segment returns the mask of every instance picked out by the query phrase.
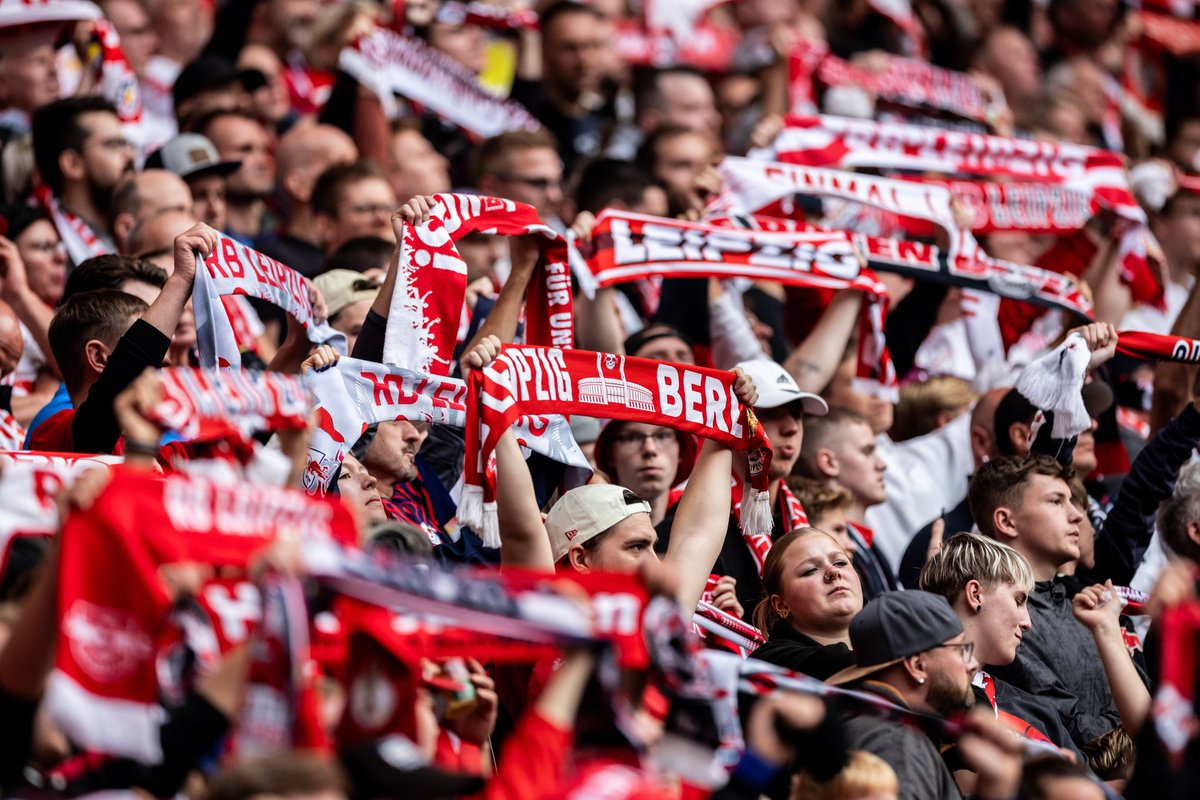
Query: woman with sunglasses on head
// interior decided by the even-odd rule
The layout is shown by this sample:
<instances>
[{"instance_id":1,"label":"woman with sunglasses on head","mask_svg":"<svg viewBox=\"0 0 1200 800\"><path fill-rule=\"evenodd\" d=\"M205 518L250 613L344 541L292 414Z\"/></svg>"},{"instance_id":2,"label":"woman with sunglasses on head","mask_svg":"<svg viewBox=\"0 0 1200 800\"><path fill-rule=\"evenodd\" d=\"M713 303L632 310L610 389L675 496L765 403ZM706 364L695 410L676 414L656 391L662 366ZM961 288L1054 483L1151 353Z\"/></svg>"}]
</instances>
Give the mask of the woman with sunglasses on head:
<instances>
[{"instance_id":1,"label":"woman with sunglasses on head","mask_svg":"<svg viewBox=\"0 0 1200 800\"><path fill-rule=\"evenodd\" d=\"M779 538L767 554L762 575L765 595L755 610L754 622L767 638L767 642L755 651L752 657L821 679L855 665L849 637L849 623L863 607L862 589L850 557L832 536L814 528L798 528Z\"/></svg>"}]
</instances>

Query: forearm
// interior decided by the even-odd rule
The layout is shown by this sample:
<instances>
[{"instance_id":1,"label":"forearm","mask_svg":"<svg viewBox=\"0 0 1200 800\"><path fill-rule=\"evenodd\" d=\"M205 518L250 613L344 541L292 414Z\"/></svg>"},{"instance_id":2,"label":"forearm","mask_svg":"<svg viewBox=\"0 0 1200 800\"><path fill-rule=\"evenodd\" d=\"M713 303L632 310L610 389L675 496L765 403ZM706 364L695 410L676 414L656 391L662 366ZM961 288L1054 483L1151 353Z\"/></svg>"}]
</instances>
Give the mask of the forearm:
<instances>
[{"instance_id":1,"label":"forearm","mask_svg":"<svg viewBox=\"0 0 1200 800\"><path fill-rule=\"evenodd\" d=\"M505 568L514 568L553 572L554 560L548 537L537 502L534 485L527 465L514 436L509 429L500 439L495 450L497 475L497 511L501 540L501 565Z\"/></svg>"},{"instance_id":2,"label":"forearm","mask_svg":"<svg viewBox=\"0 0 1200 800\"><path fill-rule=\"evenodd\" d=\"M146 312L142 315L142 319L167 337L173 337L184 308L191 297L193 280L177 272L170 276L157 297ZM204 269L203 264L199 264L198 268Z\"/></svg>"},{"instance_id":3,"label":"forearm","mask_svg":"<svg viewBox=\"0 0 1200 800\"><path fill-rule=\"evenodd\" d=\"M844 351L855 329L864 295L856 290L844 289L838 291L814 328L801 344L794 349L783 365L796 381L802 391L819 392L829 383L841 362Z\"/></svg>"},{"instance_id":4,"label":"forearm","mask_svg":"<svg viewBox=\"0 0 1200 800\"><path fill-rule=\"evenodd\" d=\"M1112 323L1116 326L1130 309L1132 304L1130 290L1120 281L1116 255L1117 249L1114 242L1110 240L1100 247L1082 278L1093 290L1093 314L1095 321Z\"/></svg>"},{"instance_id":5,"label":"forearm","mask_svg":"<svg viewBox=\"0 0 1200 800\"><path fill-rule=\"evenodd\" d=\"M1123 633L1118 620L1112 619L1093 629L1093 635L1122 725L1131 737L1136 737L1150 710L1151 698L1124 643ZM1115 598L1110 602L1117 602Z\"/></svg>"},{"instance_id":6,"label":"forearm","mask_svg":"<svg viewBox=\"0 0 1200 800\"><path fill-rule=\"evenodd\" d=\"M615 287L610 286L597 289L595 297L590 300L580 294L573 297L576 329L576 346L581 349L623 355L623 332L616 308L614 295Z\"/></svg>"},{"instance_id":7,"label":"forearm","mask_svg":"<svg viewBox=\"0 0 1200 800\"><path fill-rule=\"evenodd\" d=\"M752 329L744 311L730 293L723 291L710 299L709 308L709 331L712 344L714 366L721 369L729 369L741 361L763 356L761 347Z\"/></svg>"},{"instance_id":8,"label":"forearm","mask_svg":"<svg viewBox=\"0 0 1200 800\"><path fill-rule=\"evenodd\" d=\"M1198 369L1194 364L1161 363L1155 369L1153 397L1150 419L1152 431L1157 432L1182 411L1185 405L1192 400ZM1171 331L1172 335L1195 339L1200 337L1200 292L1193 291L1181 311Z\"/></svg>"},{"instance_id":9,"label":"forearm","mask_svg":"<svg viewBox=\"0 0 1200 800\"><path fill-rule=\"evenodd\" d=\"M728 446L706 439L679 504L671 530L670 544L662 561L675 571L679 581L678 601L685 610L694 610L722 547L728 526L731 498L732 453Z\"/></svg>"},{"instance_id":10,"label":"forearm","mask_svg":"<svg viewBox=\"0 0 1200 800\"><path fill-rule=\"evenodd\" d=\"M19 319L29 331L45 358L45 368L53 373L56 377L61 377L48 339L48 330L54 311L30 291L26 290L5 298Z\"/></svg>"},{"instance_id":11,"label":"forearm","mask_svg":"<svg viewBox=\"0 0 1200 800\"><path fill-rule=\"evenodd\" d=\"M524 269L514 270L502 288L496 303L471 340L464 348L464 352L469 352L472 348L489 335L494 335L502 342L512 342L515 337L521 309L524 305L526 292L534 269L530 266Z\"/></svg>"}]
</instances>

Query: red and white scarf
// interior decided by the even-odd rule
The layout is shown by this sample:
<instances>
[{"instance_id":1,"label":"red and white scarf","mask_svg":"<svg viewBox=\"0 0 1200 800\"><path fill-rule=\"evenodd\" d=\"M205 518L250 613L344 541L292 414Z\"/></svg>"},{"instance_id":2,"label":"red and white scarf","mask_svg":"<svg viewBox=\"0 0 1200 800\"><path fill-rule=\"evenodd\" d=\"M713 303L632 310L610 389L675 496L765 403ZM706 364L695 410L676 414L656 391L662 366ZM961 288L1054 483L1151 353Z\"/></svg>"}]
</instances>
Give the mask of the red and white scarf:
<instances>
[{"instance_id":1,"label":"red and white scarf","mask_svg":"<svg viewBox=\"0 0 1200 800\"><path fill-rule=\"evenodd\" d=\"M737 229L611 210L600 213L590 242L580 248L590 272L580 275L582 285L599 287L660 275L664 277L743 277L813 288L850 288L863 291L871 301L864 304L860 327L859 354L857 377L874 393L890 396L895 394L894 372L883 336L883 324L886 313L886 290L871 271L865 270L848 234L840 231L772 231Z\"/></svg>"},{"instance_id":2,"label":"red and white scarf","mask_svg":"<svg viewBox=\"0 0 1200 800\"><path fill-rule=\"evenodd\" d=\"M306 428L311 400L299 377L255 370L221 370L185 367L161 369L158 374L162 388L162 399L153 412L156 422L190 440L213 440L232 436L245 439L256 432Z\"/></svg>"},{"instance_id":3,"label":"red and white scarf","mask_svg":"<svg viewBox=\"0 0 1200 800\"><path fill-rule=\"evenodd\" d=\"M565 240L541 221L534 207L501 198L456 194L438 194L429 220L420 226L406 225L385 337L383 361L423 374L444 376L450 372L465 298L467 266L455 247L456 240L474 231L510 236L539 235L549 240L542 262L532 278L526 308L529 341L562 347L572 344L573 318Z\"/></svg>"},{"instance_id":4,"label":"red and white scarf","mask_svg":"<svg viewBox=\"0 0 1200 800\"><path fill-rule=\"evenodd\" d=\"M361 84L377 93L389 118L399 116L395 96L401 95L435 112L444 119L457 125L476 138L483 139L511 130L535 130L541 125L525 108L515 102L497 97L480 86L476 75L450 57L415 38L404 36L383 27L378 27L341 51L338 65Z\"/></svg>"},{"instance_id":5,"label":"red and white scarf","mask_svg":"<svg viewBox=\"0 0 1200 800\"><path fill-rule=\"evenodd\" d=\"M495 472L490 460L500 437L521 414L544 413L605 417L674 428L717 440L737 450L749 451L749 487L741 520L744 530L770 531L771 513L767 491L771 446L751 409L742 406L733 391L733 373L603 353L524 346L506 346L493 364L471 373L468 388L464 486L459 511L460 520L480 532L486 546L499 546L495 501Z\"/></svg>"},{"instance_id":6,"label":"red and white scarf","mask_svg":"<svg viewBox=\"0 0 1200 800\"><path fill-rule=\"evenodd\" d=\"M345 335L332 329L327 322L316 324L311 300L309 281L293 269L250 248L225 235L217 233L217 245L202 264L197 265L195 282L192 295L197 325L197 345L201 365L207 367L241 367L241 357L235 330L221 298L234 295L265 300L281 308L303 325L312 343L328 343L340 352L345 352Z\"/></svg>"},{"instance_id":7,"label":"red and white scarf","mask_svg":"<svg viewBox=\"0 0 1200 800\"><path fill-rule=\"evenodd\" d=\"M143 108L140 86L121 44L115 27L106 19L98 19L92 22L92 31L85 55L86 63L93 73L93 83L98 94L112 102L122 123L127 126L141 122Z\"/></svg>"},{"instance_id":8,"label":"red and white scarf","mask_svg":"<svg viewBox=\"0 0 1200 800\"><path fill-rule=\"evenodd\" d=\"M965 119L986 124L994 118L995 104L971 75L934 66L923 60L888 55L884 71L878 73L860 68L832 54L825 42L801 41L789 55L789 80L792 110L797 113L814 113L818 108L816 84L831 87L853 86L871 92L878 100L912 109L949 112Z\"/></svg>"},{"instance_id":9,"label":"red and white scarf","mask_svg":"<svg viewBox=\"0 0 1200 800\"><path fill-rule=\"evenodd\" d=\"M63 529L59 585L59 636L55 672L51 677L46 700L48 712L71 741L84 748L156 764L162 757L158 728L166 717L159 703L156 663L159 646L167 636L170 601L156 570L160 565L187 562L244 569L251 555L282 533L307 541L354 542L357 532L349 508L332 500L308 498L300 491L242 483L225 484L177 475L164 480L148 473L119 468L89 511L72 513Z\"/></svg>"},{"instance_id":10,"label":"red and white scarf","mask_svg":"<svg viewBox=\"0 0 1200 800\"><path fill-rule=\"evenodd\" d=\"M1200 341L1179 336L1138 331L1119 331L1118 337L1117 351L1122 354L1144 360L1183 363L1200 363Z\"/></svg>"},{"instance_id":11,"label":"red and white scarf","mask_svg":"<svg viewBox=\"0 0 1200 800\"><path fill-rule=\"evenodd\" d=\"M26 431L8 411L0 410L0 450L6 451L22 449L26 436Z\"/></svg>"},{"instance_id":12,"label":"red and white scarf","mask_svg":"<svg viewBox=\"0 0 1200 800\"><path fill-rule=\"evenodd\" d=\"M1012 178L1063 185L1085 193L1097 207L1109 210L1125 221L1118 244L1123 279L1132 286L1144 285L1150 269L1147 255L1159 249L1149 230L1147 217L1133 195L1121 155L1112 151L1066 143L1060 144L960 132L920 126L828 116L787 117L787 126L770 146L754 155L790 163L828 167L889 169ZM1157 288L1153 301L1162 302L1162 287L1149 275Z\"/></svg>"},{"instance_id":13,"label":"red and white scarf","mask_svg":"<svg viewBox=\"0 0 1200 800\"><path fill-rule=\"evenodd\" d=\"M507 32L536 29L538 25L538 14L531 9L511 9L503 8L484 2L460 2L456 0L447 0L437 10L436 18L438 22L456 26L466 25L477 26L496 31Z\"/></svg>"},{"instance_id":14,"label":"red and white scarf","mask_svg":"<svg viewBox=\"0 0 1200 800\"><path fill-rule=\"evenodd\" d=\"M77 265L90 258L115 252L113 248L82 219L65 208L50 190L48 186L42 185L33 190L35 199L51 219L66 249L71 262Z\"/></svg>"},{"instance_id":15,"label":"red and white scarf","mask_svg":"<svg viewBox=\"0 0 1200 800\"><path fill-rule=\"evenodd\" d=\"M1197 672L1200 668L1200 601L1193 597L1178 605L1166 609L1157 624L1161 638L1161 662L1159 680L1152 707L1155 732L1168 754L1172 766L1176 769L1182 768L1189 743L1195 739L1200 728L1200 716L1197 712L1198 699L1195 694Z\"/></svg>"}]
</instances>

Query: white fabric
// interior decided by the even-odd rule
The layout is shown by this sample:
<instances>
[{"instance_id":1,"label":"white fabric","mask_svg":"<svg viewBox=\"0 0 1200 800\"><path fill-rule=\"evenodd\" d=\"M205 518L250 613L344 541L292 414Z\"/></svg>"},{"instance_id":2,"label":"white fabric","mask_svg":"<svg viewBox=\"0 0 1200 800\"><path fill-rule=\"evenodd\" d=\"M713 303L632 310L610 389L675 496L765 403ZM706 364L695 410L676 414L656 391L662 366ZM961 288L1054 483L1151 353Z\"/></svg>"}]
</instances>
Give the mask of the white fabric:
<instances>
[{"instance_id":1,"label":"white fabric","mask_svg":"<svg viewBox=\"0 0 1200 800\"><path fill-rule=\"evenodd\" d=\"M866 510L865 523L874 533L874 544L894 571L898 568L902 557L913 535L946 510L954 508L966 494L968 478L974 467L969 435L970 413L964 413L946 425L924 436L899 443L893 442L885 433L876 437L877 452L887 466L885 474L886 503Z\"/></svg>"},{"instance_id":2,"label":"white fabric","mask_svg":"<svg viewBox=\"0 0 1200 800\"><path fill-rule=\"evenodd\" d=\"M146 764L160 763L163 757L160 738L160 727L166 720L166 712L162 707L96 696L87 691L65 674L56 670L49 678L44 705L49 716L72 743L87 748L95 748L107 753L128 757Z\"/></svg>"},{"instance_id":3,"label":"white fabric","mask_svg":"<svg viewBox=\"0 0 1200 800\"><path fill-rule=\"evenodd\" d=\"M1176 320L1188 298L1195 283L1193 278L1183 285L1169 280L1164 288L1164 299L1167 307L1161 310L1152 306L1143 304L1136 305L1123 316L1118 326L1119 330L1135 330L1161 334L1170 334Z\"/></svg>"},{"instance_id":4,"label":"white fabric","mask_svg":"<svg viewBox=\"0 0 1200 800\"><path fill-rule=\"evenodd\" d=\"M726 290L709 302L709 330L712 348L713 365L720 369L730 369L739 362L763 357L764 354L760 343L755 335L740 301L740 296Z\"/></svg>"}]
</instances>

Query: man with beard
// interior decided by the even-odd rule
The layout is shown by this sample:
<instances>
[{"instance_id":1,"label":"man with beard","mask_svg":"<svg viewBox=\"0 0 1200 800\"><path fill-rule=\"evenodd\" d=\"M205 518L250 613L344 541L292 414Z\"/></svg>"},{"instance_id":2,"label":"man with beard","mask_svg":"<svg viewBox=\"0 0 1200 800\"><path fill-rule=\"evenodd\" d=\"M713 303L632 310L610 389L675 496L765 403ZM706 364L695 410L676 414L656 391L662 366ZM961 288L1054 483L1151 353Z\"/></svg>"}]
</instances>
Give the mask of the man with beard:
<instances>
[{"instance_id":1,"label":"man with beard","mask_svg":"<svg viewBox=\"0 0 1200 800\"><path fill-rule=\"evenodd\" d=\"M114 189L122 177L134 170L134 146L126 137L113 105L100 97L73 97L51 103L36 110L32 122L35 163L42 180L49 190L46 202L73 264L77 264L93 256L113 252L117 249L107 233L111 228L109 210Z\"/></svg>"},{"instance_id":2,"label":"man with beard","mask_svg":"<svg viewBox=\"0 0 1200 800\"><path fill-rule=\"evenodd\" d=\"M259 120L251 115L236 111L217 111L197 121L194 131L207 137L215 146L221 161L241 161L241 167L226 177L226 233L249 243L262 234L266 205L265 200L274 191L275 169L271 135Z\"/></svg>"},{"instance_id":3,"label":"man with beard","mask_svg":"<svg viewBox=\"0 0 1200 800\"><path fill-rule=\"evenodd\" d=\"M830 684L854 684L852 688L876 695L893 704L922 714L946 716L972 708L974 701L971 679L979 666L973 655L974 643L965 640L963 626L944 597L921 591L888 592L871 601L851 622L849 632L857 665L830 677ZM897 721L887 720L872 715L853 716L845 722L847 748L870 752L884 760L895 770L900 782L900 800L929 800L962 797L949 770L940 756L937 744L925 733Z\"/></svg>"}]
</instances>

